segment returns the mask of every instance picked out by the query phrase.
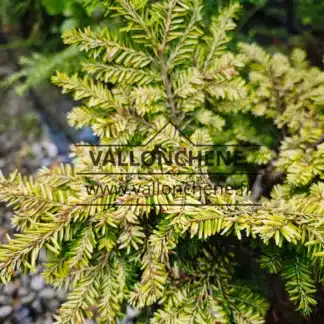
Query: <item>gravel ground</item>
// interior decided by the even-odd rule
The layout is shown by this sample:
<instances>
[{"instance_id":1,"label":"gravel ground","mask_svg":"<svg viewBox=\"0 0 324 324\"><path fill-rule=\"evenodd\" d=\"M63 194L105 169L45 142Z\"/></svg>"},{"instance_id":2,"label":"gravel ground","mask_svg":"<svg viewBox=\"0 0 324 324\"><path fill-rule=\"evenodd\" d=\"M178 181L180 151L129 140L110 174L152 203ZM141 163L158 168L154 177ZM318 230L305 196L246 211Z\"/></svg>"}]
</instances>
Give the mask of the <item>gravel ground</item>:
<instances>
[{"instance_id":1,"label":"gravel ground","mask_svg":"<svg viewBox=\"0 0 324 324\"><path fill-rule=\"evenodd\" d=\"M40 167L45 165L47 166L53 163L59 159L57 147L50 138L49 131L43 124L41 119L34 109L33 104L29 97L18 97L13 90L8 90L0 89L0 168L5 175L18 168L23 174L32 174ZM17 274L13 281L6 285L0 285L0 323L7 324L48 324L53 323L52 316L60 305L65 299L65 293L57 291L45 284L39 272L29 275ZM11 224L12 212L0 204L0 244L5 242L7 233L12 234L14 231ZM8 55L1 53L0 58L0 78L14 70L9 63ZM45 261L44 256L42 261Z\"/></svg>"}]
</instances>

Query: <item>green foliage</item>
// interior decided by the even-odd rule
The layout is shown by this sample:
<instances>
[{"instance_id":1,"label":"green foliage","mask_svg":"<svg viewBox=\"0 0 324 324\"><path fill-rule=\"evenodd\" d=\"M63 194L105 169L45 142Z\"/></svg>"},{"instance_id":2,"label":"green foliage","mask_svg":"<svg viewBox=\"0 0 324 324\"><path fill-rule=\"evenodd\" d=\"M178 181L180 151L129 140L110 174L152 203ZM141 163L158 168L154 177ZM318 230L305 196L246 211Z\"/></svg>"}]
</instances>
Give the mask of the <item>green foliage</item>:
<instances>
[{"instance_id":1,"label":"green foliage","mask_svg":"<svg viewBox=\"0 0 324 324\"><path fill-rule=\"evenodd\" d=\"M1 4L1 9L0 24L7 35L5 35L10 43L3 45L5 49L9 48L29 47L31 55L20 57L19 61L20 69L1 82L0 86L5 87L13 86L18 94L22 95L29 89L37 87L41 84L50 80L50 78L57 69L70 73L80 66L80 61L83 57L78 50L73 46L62 49L61 33L65 31L73 28L86 26L92 24L97 19L98 21L103 20L104 13L99 4L86 6L84 0L44 0L40 1L34 0L16 0L12 1L4 0ZM23 37L19 40L11 36L16 33L18 37ZM27 30L29 35L25 35Z\"/></svg>"},{"instance_id":2,"label":"green foliage","mask_svg":"<svg viewBox=\"0 0 324 324\"><path fill-rule=\"evenodd\" d=\"M67 3L69 3L69 1L57 0L53 1L45 0L41 0L42 5L43 5L48 13L54 15L63 12Z\"/></svg>"},{"instance_id":3,"label":"green foliage","mask_svg":"<svg viewBox=\"0 0 324 324\"><path fill-rule=\"evenodd\" d=\"M311 0L303 0L298 3L297 11L297 15L303 25L307 25L312 27L310 28L317 30L321 30L323 25L322 24L322 19L324 12L324 7L323 3L317 1Z\"/></svg>"},{"instance_id":4,"label":"green foliage","mask_svg":"<svg viewBox=\"0 0 324 324\"><path fill-rule=\"evenodd\" d=\"M323 138L324 123L323 118L323 107L324 73L316 67L310 67L306 59L306 55L301 49L294 49L290 57L277 53L272 56L256 45L241 44L241 50L248 57L252 71L249 75L249 80L251 107L251 112L257 116L262 116L271 120L280 131L280 143L275 143L271 152L265 151L268 157L262 162L270 162L276 171L286 173L286 182L293 194L298 187L306 188L316 180L323 177L323 159L324 155Z\"/></svg>"},{"instance_id":5,"label":"green foliage","mask_svg":"<svg viewBox=\"0 0 324 324\"><path fill-rule=\"evenodd\" d=\"M16 94L22 95L29 89L40 85L52 75L58 67L68 71L70 71L80 64L81 58L76 48L69 47L62 51L51 55L47 55L36 53L29 57L21 57L20 60L21 70L12 74L6 79L0 83L0 86L7 87L15 85ZM18 82L23 78L25 79L22 83Z\"/></svg>"},{"instance_id":6,"label":"green foliage","mask_svg":"<svg viewBox=\"0 0 324 324\"><path fill-rule=\"evenodd\" d=\"M289 59L281 54L270 55L255 45L241 45L241 53L229 52L230 32L235 28L235 19L239 6L235 4L224 9L205 26L202 19L202 3L198 0L172 0L149 4L145 1L120 0L107 4L109 14L120 17L125 28L115 30L93 31L89 28L64 32L65 43L78 45L89 57L79 73L70 75L58 71L52 81L83 104L72 111L68 118L74 127L90 126L103 144L149 144L137 147L139 151L183 148L197 153L204 148L192 144L261 144L260 155L248 155L248 166L265 174L282 170L287 176L283 185L274 188L271 199L263 199L256 206L249 192L215 192L209 195L176 193L143 194L133 189L137 184L153 187L155 181L175 186L194 182L206 187L212 181L201 171L208 172L207 166L163 166L161 175L141 175L142 172L161 172L161 166L142 166L136 171L129 166L95 165L88 159L89 147L77 146L73 148L74 166L54 166L50 169L43 169L32 179L23 177L17 172L0 180L0 198L15 210L14 224L21 232L0 248L0 279L6 283L17 270L31 271L35 269L41 248L48 254L43 277L56 287L69 289L69 297L55 316L57 323L83 323L86 318L92 318L101 323L114 323L123 316L127 303L140 310L154 323L263 323L269 306L262 292L250 288L239 269L239 247L247 241L255 242L250 261L258 261L265 272L281 275L284 279L289 297L306 316L315 304L315 285L321 281L324 249L323 158L322 130L323 74L318 69L309 67L301 51L294 51ZM86 186L92 183L106 185L128 184L130 191L89 195ZM167 121L171 119L191 140L187 140ZM197 172L176 177L166 172ZM238 70L250 73L246 83ZM306 171L302 163L306 158L311 171ZM93 154L99 154L100 147L91 147ZM278 136L264 134L269 129ZM296 169L289 167L293 158ZM139 171L131 176L124 173Z\"/></svg>"}]
</instances>

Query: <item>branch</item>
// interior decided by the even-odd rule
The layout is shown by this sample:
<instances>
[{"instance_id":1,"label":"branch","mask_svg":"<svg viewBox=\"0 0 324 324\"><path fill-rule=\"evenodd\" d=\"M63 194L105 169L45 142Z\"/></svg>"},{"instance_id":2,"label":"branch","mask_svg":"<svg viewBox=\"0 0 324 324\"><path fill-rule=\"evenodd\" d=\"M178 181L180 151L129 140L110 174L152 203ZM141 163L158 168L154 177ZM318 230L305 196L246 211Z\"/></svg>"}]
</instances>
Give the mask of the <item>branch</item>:
<instances>
[{"instance_id":1,"label":"branch","mask_svg":"<svg viewBox=\"0 0 324 324\"><path fill-rule=\"evenodd\" d=\"M151 40L153 47L156 47L156 38L155 36L150 30L145 22L142 18L133 7L127 0L120 0L120 3L127 13L131 16L132 20L140 26L147 35L150 40Z\"/></svg>"},{"instance_id":2,"label":"branch","mask_svg":"<svg viewBox=\"0 0 324 324\"><path fill-rule=\"evenodd\" d=\"M310 147L314 149L315 148L319 145L323 143L324 141L324 135L322 135L317 142L316 142L310 146Z\"/></svg>"},{"instance_id":3,"label":"branch","mask_svg":"<svg viewBox=\"0 0 324 324\"><path fill-rule=\"evenodd\" d=\"M163 37L163 40L161 45L162 49L165 49L167 41L168 41L168 37L171 25L172 17L172 12L177 2L177 0L171 0L169 3L168 8L168 12L166 21L165 25L165 29Z\"/></svg>"},{"instance_id":4,"label":"branch","mask_svg":"<svg viewBox=\"0 0 324 324\"><path fill-rule=\"evenodd\" d=\"M178 123L177 118L176 103L175 105L174 95L171 82L168 76L168 68L164 60L164 56L162 52L160 55L161 75L162 80L164 85L167 97L171 110L171 115L172 121L177 125Z\"/></svg>"}]
</instances>

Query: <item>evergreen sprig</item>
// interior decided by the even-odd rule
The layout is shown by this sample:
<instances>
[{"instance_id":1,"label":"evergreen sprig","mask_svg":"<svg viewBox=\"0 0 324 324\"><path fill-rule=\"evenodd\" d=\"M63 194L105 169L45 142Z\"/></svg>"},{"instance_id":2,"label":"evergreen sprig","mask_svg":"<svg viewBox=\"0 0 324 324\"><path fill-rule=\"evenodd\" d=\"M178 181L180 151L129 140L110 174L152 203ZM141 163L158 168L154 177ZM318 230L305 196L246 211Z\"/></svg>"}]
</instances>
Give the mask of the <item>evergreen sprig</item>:
<instances>
[{"instance_id":1,"label":"evergreen sprig","mask_svg":"<svg viewBox=\"0 0 324 324\"><path fill-rule=\"evenodd\" d=\"M223 10L205 27L201 16L201 0L149 2L140 0L119 0L112 3L105 1L110 13L123 19L125 27L114 34L106 30L98 34L89 29L69 31L64 34L65 43L77 45L90 56L79 73L71 76L58 72L52 81L84 103L70 112L69 121L76 127L91 126L103 145L148 144L145 148L138 146L139 154L148 149L184 149L198 154L204 148L194 144L262 144L259 156L248 156L249 166L257 170L261 164L262 173L280 171L287 174L283 185L274 188L271 199L263 199L256 205L250 193L233 190L232 194L218 191L210 195L175 193L143 194L133 189L113 193L99 192L89 195L86 188L92 185L145 185L151 188L155 181L175 186L194 182L204 187L211 184L206 165L163 165L164 174L143 176L141 172L161 172L161 166L142 166L138 169L121 165L94 165L88 157L90 152L97 157L101 148L78 146L73 147L74 166L54 166L50 169L43 169L32 179L23 177L17 172L0 180L0 199L15 209L14 224L21 232L0 248L0 279L6 283L16 271L36 269L39 250L44 249L48 255L43 277L53 286L69 289L69 297L55 316L57 323L83 323L87 317L102 323L115 323L124 315L127 302L139 310L154 323L264 323L269 304L259 291L255 291L242 282L238 271L239 255L236 248L248 240L253 241L262 254L250 258L259 260L262 268L283 277L290 298L304 314L309 314L316 303L314 293L323 267L324 227L323 147L321 136L323 121L320 109L322 95L323 75L318 69L309 67L301 51L295 51L290 58L280 54L270 55L255 45L241 45L241 55L229 51L230 32L235 26L235 19L239 6L235 4ZM282 139L276 151L268 136L258 132L256 125L259 121L272 131L277 130ZM238 71L245 65L251 76L245 81ZM174 124L185 132L186 139L175 129ZM169 172L185 173L176 177ZM235 181L230 176L224 182Z\"/></svg>"}]
</instances>

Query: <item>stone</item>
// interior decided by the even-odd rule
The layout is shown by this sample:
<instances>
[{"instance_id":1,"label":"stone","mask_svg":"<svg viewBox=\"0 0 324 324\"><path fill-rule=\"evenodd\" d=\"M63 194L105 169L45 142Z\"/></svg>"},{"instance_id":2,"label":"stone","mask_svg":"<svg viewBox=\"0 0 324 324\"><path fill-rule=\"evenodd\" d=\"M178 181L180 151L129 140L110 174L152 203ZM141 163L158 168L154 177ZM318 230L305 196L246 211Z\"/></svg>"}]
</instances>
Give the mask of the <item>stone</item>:
<instances>
[{"instance_id":1,"label":"stone","mask_svg":"<svg viewBox=\"0 0 324 324\"><path fill-rule=\"evenodd\" d=\"M7 305L10 298L10 300L12 299L7 296L1 295L0 295L0 304L3 305Z\"/></svg>"},{"instance_id":2,"label":"stone","mask_svg":"<svg viewBox=\"0 0 324 324\"><path fill-rule=\"evenodd\" d=\"M30 294L22 298L21 299L21 303L24 304L29 304L33 302L36 297L36 294L33 292L30 293Z\"/></svg>"},{"instance_id":3,"label":"stone","mask_svg":"<svg viewBox=\"0 0 324 324\"><path fill-rule=\"evenodd\" d=\"M48 308L52 311L54 312L55 311L60 307L60 302L57 300L53 299L49 301L48 304Z\"/></svg>"},{"instance_id":4,"label":"stone","mask_svg":"<svg viewBox=\"0 0 324 324\"><path fill-rule=\"evenodd\" d=\"M42 290L44 288L45 284L45 283L42 277L38 276L34 276L31 281L30 285L33 290L38 291Z\"/></svg>"},{"instance_id":5,"label":"stone","mask_svg":"<svg viewBox=\"0 0 324 324\"><path fill-rule=\"evenodd\" d=\"M93 320L87 319L85 320L85 324L95 324L95 322Z\"/></svg>"},{"instance_id":6,"label":"stone","mask_svg":"<svg viewBox=\"0 0 324 324\"><path fill-rule=\"evenodd\" d=\"M32 309L38 313L42 313L42 307L41 303L37 298L36 301L35 299L31 305Z\"/></svg>"},{"instance_id":7,"label":"stone","mask_svg":"<svg viewBox=\"0 0 324 324\"><path fill-rule=\"evenodd\" d=\"M16 320L20 322L21 320L21 322L26 323L26 321L30 314L30 310L26 307L22 307L15 311L15 312L14 316Z\"/></svg>"},{"instance_id":8,"label":"stone","mask_svg":"<svg viewBox=\"0 0 324 324\"><path fill-rule=\"evenodd\" d=\"M52 316L53 315L48 314L45 319L43 319L41 323L44 324L52 324L53 323Z\"/></svg>"},{"instance_id":9,"label":"stone","mask_svg":"<svg viewBox=\"0 0 324 324\"><path fill-rule=\"evenodd\" d=\"M22 297L26 296L27 294L28 296L28 290L24 287L20 287L18 290L18 295Z\"/></svg>"},{"instance_id":10,"label":"stone","mask_svg":"<svg viewBox=\"0 0 324 324\"><path fill-rule=\"evenodd\" d=\"M127 309L127 316L131 317L132 318L133 318L139 315L139 311L137 310L136 310L130 306L128 304Z\"/></svg>"},{"instance_id":11,"label":"stone","mask_svg":"<svg viewBox=\"0 0 324 324\"><path fill-rule=\"evenodd\" d=\"M39 293L39 297L45 299L52 299L56 296L56 292L52 289L50 288L46 288Z\"/></svg>"},{"instance_id":12,"label":"stone","mask_svg":"<svg viewBox=\"0 0 324 324\"><path fill-rule=\"evenodd\" d=\"M13 310L13 307L8 305L6 306L4 306L0 307L0 317L1 319L5 318L11 314Z\"/></svg>"},{"instance_id":13,"label":"stone","mask_svg":"<svg viewBox=\"0 0 324 324\"><path fill-rule=\"evenodd\" d=\"M16 284L12 283L8 283L10 284L5 285L3 290L5 294L9 295L13 295L13 294L17 288Z\"/></svg>"},{"instance_id":14,"label":"stone","mask_svg":"<svg viewBox=\"0 0 324 324\"><path fill-rule=\"evenodd\" d=\"M24 275L20 277L21 284L24 286L28 286L30 281L30 277L25 275Z\"/></svg>"}]
</instances>

